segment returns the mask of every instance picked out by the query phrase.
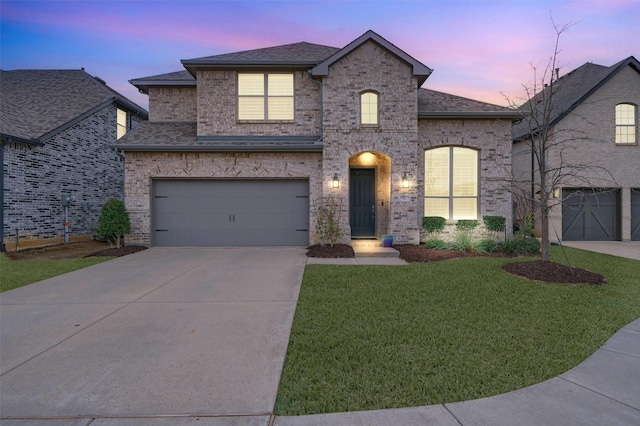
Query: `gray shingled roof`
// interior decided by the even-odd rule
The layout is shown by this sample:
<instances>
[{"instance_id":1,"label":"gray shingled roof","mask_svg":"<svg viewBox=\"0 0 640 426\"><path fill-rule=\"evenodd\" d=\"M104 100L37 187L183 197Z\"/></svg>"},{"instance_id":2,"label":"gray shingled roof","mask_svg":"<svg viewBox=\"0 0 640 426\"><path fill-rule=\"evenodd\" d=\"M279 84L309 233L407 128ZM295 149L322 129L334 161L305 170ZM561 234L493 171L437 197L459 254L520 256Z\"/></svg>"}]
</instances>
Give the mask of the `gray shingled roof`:
<instances>
[{"instance_id":1,"label":"gray shingled roof","mask_svg":"<svg viewBox=\"0 0 640 426\"><path fill-rule=\"evenodd\" d=\"M550 117L550 126L554 126L596 90L600 87L622 68L626 66L631 66L640 73L640 62L631 56L609 67L590 63L586 63L558 79L554 84L553 101ZM551 88L549 86L520 107L520 114L525 115L530 114L531 105L537 105L550 94ZM512 133L513 139L520 139L528 135L530 131L536 131L532 129L527 119L514 124ZM538 115L544 111L537 111Z\"/></svg>"},{"instance_id":2,"label":"gray shingled roof","mask_svg":"<svg viewBox=\"0 0 640 426\"><path fill-rule=\"evenodd\" d=\"M428 89L422 88L418 90L418 118L446 118L479 117L500 117L508 119L516 119L520 117L520 113L510 108L500 106L470 99Z\"/></svg>"},{"instance_id":3,"label":"gray shingled roof","mask_svg":"<svg viewBox=\"0 0 640 426\"><path fill-rule=\"evenodd\" d=\"M144 93L148 93L149 86L196 86L196 80L190 72L186 70L179 71L129 80L129 82Z\"/></svg>"},{"instance_id":4,"label":"gray shingled roof","mask_svg":"<svg viewBox=\"0 0 640 426\"><path fill-rule=\"evenodd\" d=\"M184 60L181 62L184 64L206 64L210 65L221 64L231 64L236 65L244 63L284 62L295 64L301 63L316 64L321 62L339 50L339 48L303 42L291 44L224 54Z\"/></svg>"},{"instance_id":5,"label":"gray shingled roof","mask_svg":"<svg viewBox=\"0 0 640 426\"><path fill-rule=\"evenodd\" d=\"M319 143L319 136L197 136L197 122L154 122L144 121L117 141L112 147L127 151L249 151L282 152L293 151L322 152L322 143Z\"/></svg>"},{"instance_id":6,"label":"gray shingled roof","mask_svg":"<svg viewBox=\"0 0 640 426\"><path fill-rule=\"evenodd\" d=\"M50 137L59 129L97 108L107 105L111 102L117 101L124 107L146 117L148 113L142 108L110 88L104 83L91 76L83 70L16 70L10 71L0 70L0 132L4 136L13 137L25 141L42 142L41 139Z\"/></svg>"}]
</instances>

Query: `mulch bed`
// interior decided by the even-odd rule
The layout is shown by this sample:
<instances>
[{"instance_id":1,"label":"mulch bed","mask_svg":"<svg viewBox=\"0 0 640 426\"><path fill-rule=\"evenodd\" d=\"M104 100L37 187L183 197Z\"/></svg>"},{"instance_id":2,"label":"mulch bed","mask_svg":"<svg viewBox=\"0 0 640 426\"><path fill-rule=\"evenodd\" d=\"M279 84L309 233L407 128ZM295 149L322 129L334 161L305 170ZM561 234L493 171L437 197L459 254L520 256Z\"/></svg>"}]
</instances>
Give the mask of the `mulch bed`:
<instances>
[{"instance_id":1,"label":"mulch bed","mask_svg":"<svg viewBox=\"0 0 640 426\"><path fill-rule=\"evenodd\" d=\"M147 249L147 247L143 246L126 246L118 248L110 248L98 251L84 256L85 257L95 257L112 256L119 257L135 253Z\"/></svg>"},{"instance_id":2,"label":"mulch bed","mask_svg":"<svg viewBox=\"0 0 640 426\"><path fill-rule=\"evenodd\" d=\"M510 263L503 265L502 269L508 272L525 278L552 283L575 284L582 284L603 285L607 283L606 277L596 273L578 268L570 268L569 266L553 262L539 260L537 261L529 261Z\"/></svg>"},{"instance_id":3,"label":"mulch bed","mask_svg":"<svg viewBox=\"0 0 640 426\"><path fill-rule=\"evenodd\" d=\"M502 267L505 271L528 279L552 283L571 284L583 284L602 285L606 284L606 277L596 273L578 268L574 268L554 262L532 261L527 261L508 263ZM427 262L468 257L514 257L505 252L482 253L471 253L452 250L442 250L430 249L423 245L395 245L392 247L399 251L401 258L408 262ZM333 246L327 245L315 245L308 248L307 257L333 258L350 258L355 256L351 246L343 244L337 244Z\"/></svg>"},{"instance_id":4,"label":"mulch bed","mask_svg":"<svg viewBox=\"0 0 640 426\"><path fill-rule=\"evenodd\" d=\"M350 245L340 244L336 244L332 246L330 245L315 245L308 247L307 257L326 258L351 258L356 257L352 247Z\"/></svg>"}]
</instances>

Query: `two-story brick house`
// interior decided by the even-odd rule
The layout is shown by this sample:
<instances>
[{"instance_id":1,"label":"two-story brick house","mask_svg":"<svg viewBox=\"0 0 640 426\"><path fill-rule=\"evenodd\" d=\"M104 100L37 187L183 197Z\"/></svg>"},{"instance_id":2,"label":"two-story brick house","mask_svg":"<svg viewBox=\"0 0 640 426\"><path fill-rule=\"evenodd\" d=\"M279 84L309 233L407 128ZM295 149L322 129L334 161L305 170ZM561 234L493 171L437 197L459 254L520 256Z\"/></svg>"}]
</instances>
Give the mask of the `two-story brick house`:
<instances>
[{"instance_id":1,"label":"two-story brick house","mask_svg":"<svg viewBox=\"0 0 640 426\"><path fill-rule=\"evenodd\" d=\"M111 197L122 199L124 195L124 162L110 145L141 121L148 117L145 110L112 89L104 82L82 70L24 70L0 71L0 162L1 166L0 193L2 197L0 216L2 223L2 249L10 250L59 243L65 240L74 241L92 239L102 205ZM66 207L68 215L68 226L64 227ZM63 197L73 201L64 207Z\"/></svg>"},{"instance_id":2,"label":"two-story brick house","mask_svg":"<svg viewBox=\"0 0 640 426\"><path fill-rule=\"evenodd\" d=\"M638 123L640 119L640 63L632 56L608 67L591 63L587 63L563 76L532 98L531 105L541 105L553 90L549 121L550 132L547 168L557 183L551 190L553 208L550 212L550 239L567 241L588 240L640 240L640 147L638 143ZM513 173L516 181L526 183L528 197L535 197L540 188L536 172L532 173L537 167L530 148L531 136L536 134L537 129L525 118L514 125ZM530 108L523 105L525 114Z\"/></svg>"},{"instance_id":3,"label":"two-story brick house","mask_svg":"<svg viewBox=\"0 0 640 426\"><path fill-rule=\"evenodd\" d=\"M453 223L458 219L480 219L482 215L502 215L511 221L511 196L507 188L511 170L511 122L519 116L507 108L420 88L433 71L371 30L341 49L306 42L181 61L186 70L131 80L132 84L149 95L150 120L118 141L116 147L125 152L125 200L134 225L128 243L159 245L306 245L317 241L314 233L316 218L313 211L322 197L332 197L341 201L340 224L346 244L353 238L378 238L385 233L393 236L396 243L419 243L422 216L444 216Z\"/></svg>"}]
</instances>

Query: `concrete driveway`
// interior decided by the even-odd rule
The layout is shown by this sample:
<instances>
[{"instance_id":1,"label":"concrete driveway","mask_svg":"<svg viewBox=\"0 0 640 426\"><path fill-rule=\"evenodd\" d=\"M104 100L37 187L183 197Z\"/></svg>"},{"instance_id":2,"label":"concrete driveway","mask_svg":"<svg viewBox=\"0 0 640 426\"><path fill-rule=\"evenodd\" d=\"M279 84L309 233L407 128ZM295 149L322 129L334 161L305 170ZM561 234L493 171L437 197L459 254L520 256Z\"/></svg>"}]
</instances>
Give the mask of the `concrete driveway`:
<instances>
[{"instance_id":1,"label":"concrete driveway","mask_svg":"<svg viewBox=\"0 0 640 426\"><path fill-rule=\"evenodd\" d=\"M103 419L97 421L136 419L132 424L148 424L145 418L163 419L161 424L179 424L196 416L212 416L209 424L267 424L274 405L306 259L303 248L153 248L1 294L0 340L1 398L0 413L3 418L21 418L20 423L44 419L72 424L85 424L93 418ZM170 421L174 416L187 416L177 423Z\"/></svg>"},{"instance_id":2,"label":"concrete driveway","mask_svg":"<svg viewBox=\"0 0 640 426\"><path fill-rule=\"evenodd\" d=\"M630 241L626 242L616 241L588 241L586 242L563 242L563 245L584 250L590 251L638 260L640 260L640 241Z\"/></svg>"}]
</instances>

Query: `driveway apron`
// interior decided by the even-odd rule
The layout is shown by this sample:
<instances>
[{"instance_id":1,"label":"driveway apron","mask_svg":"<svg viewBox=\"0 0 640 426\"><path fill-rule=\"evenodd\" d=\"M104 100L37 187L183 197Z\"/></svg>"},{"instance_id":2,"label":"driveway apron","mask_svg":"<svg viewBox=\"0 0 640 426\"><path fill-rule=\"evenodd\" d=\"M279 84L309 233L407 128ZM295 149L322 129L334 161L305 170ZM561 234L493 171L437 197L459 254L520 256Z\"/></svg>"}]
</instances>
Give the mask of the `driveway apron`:
<instances>
[{"instance_id":1,"label":"driveway apron","mask_svg":"<svg viewBox=\"0 0 640 426\"><path fill-rule=\"evenodd\" d=\"M306 259L303 248L154 248L1 294L1 401L0 410L2 417L41 418L95 417L196 416L236 415L265 416L273 410Z\"/></svg>"}]
</instances>

